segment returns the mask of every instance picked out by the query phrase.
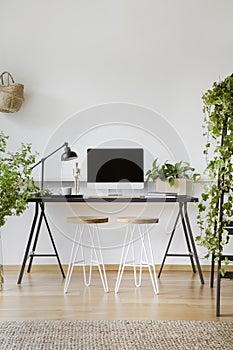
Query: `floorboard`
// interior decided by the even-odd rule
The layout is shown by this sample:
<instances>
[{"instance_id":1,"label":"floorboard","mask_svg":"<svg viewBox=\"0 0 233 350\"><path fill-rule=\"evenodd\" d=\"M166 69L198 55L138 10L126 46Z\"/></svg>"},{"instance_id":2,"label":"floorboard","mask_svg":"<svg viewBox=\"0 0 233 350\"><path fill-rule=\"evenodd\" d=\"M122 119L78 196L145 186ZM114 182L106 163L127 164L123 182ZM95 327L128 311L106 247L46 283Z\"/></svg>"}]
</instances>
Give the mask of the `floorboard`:
<instances>
[{"instance_id":1,"label":"floorboard","mask_svg":"<svg viewBox=\"0 0 233 350\"><path fill-rule=\"evenodd\" d=\"M25 273L21 286L17 284L18 271L6 271L4 289L0 293L0 320L54 319L108 319L146 320L150 319L159 320L233 320L233 281L222 280L221 307L221 317L215 317L215 310L216 283L212 290L209 286L209 272L204 273L206 284L201 285L198 275L191 272L177 271L164 271L159 281L160 295L154 295L148 273L143 273L142 287L138 288L134 287L132 272L125 272L119 293L115 295L114 288L116 277L116 271L111 271L107 273L110 290L109 294L104 293L98 272L94 272L91 287L84 287L81 271L74 271L68 294L63 294L64 281L58 272L48 271L33 271L29 274Z\"/></svg>"}]
</instances>

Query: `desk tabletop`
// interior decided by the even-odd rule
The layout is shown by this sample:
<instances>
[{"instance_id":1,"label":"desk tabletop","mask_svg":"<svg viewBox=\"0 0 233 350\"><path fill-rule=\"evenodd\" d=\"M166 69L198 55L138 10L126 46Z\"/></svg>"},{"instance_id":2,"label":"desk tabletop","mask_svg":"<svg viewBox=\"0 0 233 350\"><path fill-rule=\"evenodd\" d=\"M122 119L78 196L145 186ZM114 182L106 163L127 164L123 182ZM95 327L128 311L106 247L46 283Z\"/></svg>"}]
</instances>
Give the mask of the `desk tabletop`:
<instances>
[{"instance_id":1,"label":"desk tabletop","mask_svg":"<svg viewBox=\"0 0 233 350\"><path fill-rule=\"evenodd\" d=\"M176 202L180 203L195 202L199 202L197 197L179 195L175 196L163 196L165 195L157 196L86 196L88 197L77 195L70 195L66 196L58 195L50 195L52 196L35 197L28 200L28 202L40 203L41 202L73 202L77 203L90 202L99 202L101 203L112 202L116 203L127 202L141 203L146 202L150 203L151 202Z\"/></svg>"}]
</instances>

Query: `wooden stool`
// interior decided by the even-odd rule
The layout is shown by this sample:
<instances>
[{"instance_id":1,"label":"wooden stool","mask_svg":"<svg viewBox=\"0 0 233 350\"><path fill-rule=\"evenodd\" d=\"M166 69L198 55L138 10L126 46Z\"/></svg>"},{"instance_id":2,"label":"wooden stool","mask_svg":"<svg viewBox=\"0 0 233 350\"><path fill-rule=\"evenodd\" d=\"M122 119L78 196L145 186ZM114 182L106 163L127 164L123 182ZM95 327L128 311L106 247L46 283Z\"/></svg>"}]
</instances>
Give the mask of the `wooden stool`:
<instances>
[{"instance_id":1,"label":"wooden stool","mask_svg":"<svg viewBox=\"0 0 233 350\"><path fill-rule=\"evenodd\" d=\"M89 286L91 282L92 272L92 266L97 264L99 271L103 287L105 292L109 291L103 259L101 249L99 235L99 231L98 224L107 223L108 221L108 217L81 216L77 217L69 217L65 220L69 223L77 224L77 228L75 236L72 247L70 258L69 265L64 288L64 292L67 293L71 277L73 270L73 266L82 264L83 269L84 285ZM85 225L86 227L87 225L91 244L91 254L89 275L88 282L86 275L86 267L83 248L83 234ZM81 250L81 260L76 260L78 255L79 249ZM96 248L94 241L96 236L97 244L98 248ZM93 252L95 257L95 262L93 259ZM78 241L76 240L78 236Z\"/></svg>"},{"instance_id":2,"label":"wooden stool","mask_svg":"<svg viewBox=\"0 0 233 350\"><path fill-rule=\"evenodd\" d=\"M138 217L118 217L117 222L127 224L126 230L119 267L115 288L115 293L118 293L119 289L125 266L133 266L134 270L134 276L135 286L137 287L141 286L142 274L142 267L147 265L149 272L153 288L155 294L159 294L158 284L151 244L149 233L149 225L158 223L159 219L158 218ZM134 246L135 234L136 228L139 233L139 239L141 240L141 244L140 263L136 265ZM132 261L126 262L126 261L130 248L132 249ZM137 267L139 267L139 276L137 281ZM149 251L149 253L145 244L147 239ZM143 255L144 253L145 262L143 262ZM143 224L144 226L144 231L143 228Z\"/></svg>"}]
</instances>

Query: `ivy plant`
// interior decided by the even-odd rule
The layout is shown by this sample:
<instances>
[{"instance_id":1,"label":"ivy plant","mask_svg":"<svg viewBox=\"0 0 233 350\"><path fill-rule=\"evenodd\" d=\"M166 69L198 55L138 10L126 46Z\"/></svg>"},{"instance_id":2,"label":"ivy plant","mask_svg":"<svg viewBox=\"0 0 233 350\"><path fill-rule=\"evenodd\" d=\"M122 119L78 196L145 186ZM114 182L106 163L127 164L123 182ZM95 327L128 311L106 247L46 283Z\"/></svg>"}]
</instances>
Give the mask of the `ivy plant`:
<instances>
[{"instance_id":1,"label":"ivy plant","mask_svg":"<svg viewBox=\"0 0 233 350\"><path fill-rule=\"evenodd\" d=\"M196 239L199 245L206 247L208 252L205 257L209 257L212 253L216 257L215 260L218 261L224 247L228 242L228 234L226 227L233 215L233 190L232 192L233 182L233 75L219 82L214 82L212 89L207 90L202 97L203 103L204 123L203 127L206 140L205 148L203 152L206 157L206 167L205 171L211 180L210 184L206 185L201 196L201 200L198 206L198 214L197 218L202 233ZM227 258L224 264L228 264ZM222 210L218 210L221 206Z\"/></svg>"}]
</instances>

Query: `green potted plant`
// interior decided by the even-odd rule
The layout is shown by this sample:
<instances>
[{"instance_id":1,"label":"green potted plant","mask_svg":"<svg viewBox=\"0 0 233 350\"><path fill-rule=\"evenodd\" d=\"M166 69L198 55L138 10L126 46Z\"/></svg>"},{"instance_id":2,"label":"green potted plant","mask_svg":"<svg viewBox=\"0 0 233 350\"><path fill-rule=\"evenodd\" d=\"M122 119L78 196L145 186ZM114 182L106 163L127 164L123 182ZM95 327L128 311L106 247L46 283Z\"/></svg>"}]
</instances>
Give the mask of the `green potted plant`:
<instances>
[{"instance_id":1,"label":"green potted plant","mask_svg":"<svg viewBox=\"0 0 233 350\"><path fill-rule=\"evenodd\" d=\"M147 177L147 181L151 179L156 182L156 190L159 192L169 192L176 193L180 195L192 195L192 182L197 180L200 175L193 172L196 170L188 164L190 163L181 161L174 164L170 163L167 161L159 167L157 163L158 159L156 158L152 165L152 169L146 173Z\"/></svg>"},{"instance_id":2,"label":"green potted plant","mask_svg":"<svg viewBox=\"0 0 233 350\"><path fill-rule=\"evenodd\" d=\"M156 158L152 163L152 167L146 173L146 181L148 184L148 192L150 192L152 193L156 191L156 181L159 177L159 171L158 158Z\"/></svg>"},{"instance_id":3,"label":"green potted plant","mask_svg":"<svg viewBox=\"0 0 233 350\"><path fill-rule=\"evenodd\" d=\"M35 161L35 156L31 152L31 145L22 143L21 148L15 152L9 152L7 149L7 143L8 137L0 130L0 235L1 233L1 229L5 224L8 216L19 215L27 208L27 199L34 195L38 192L38 188L35 184L33 179L31 176L31 166ZM3 282L3 264L0 260L0 289L2 288Z\"/></svg>"},{"instance_id":4,"label":"green potted plant","mask_svg":"<svg viewBox=\"0 0 233 350\"><path fill-rule=\"evenodd\" d=\"M180 161L173 164L166 161L161 167L159 173L159 179L157 185L158 191L171 192L176 193L180 195L192 195L193 187L193 181L197 181L200 175L195 173L195 168L190 166L189 162Z\"/></svg>"},{"instance_id":5,"label":"green potted plant","mask_svg":"<svg viewBox=\"0 0 233 350\"><path fill-rule=\"evenodd\" d=\"M208 250L206 257L213 254L217 261L223 250L224 245L228 243L228 234L226 227L233 215L233 136L233 75L232 75L219 82L214 82L212 88L202 95L204 118L204 127L205 129L204 136L208 139L203 152L206 158L206 171L211 182L205 186L201 197L201 201L198 206L198 215L197 219L201 229L201 234L196 238L199 245L204 246ZM227 258L224 264L228 264Z\"/></svg>"}]
</instances>

